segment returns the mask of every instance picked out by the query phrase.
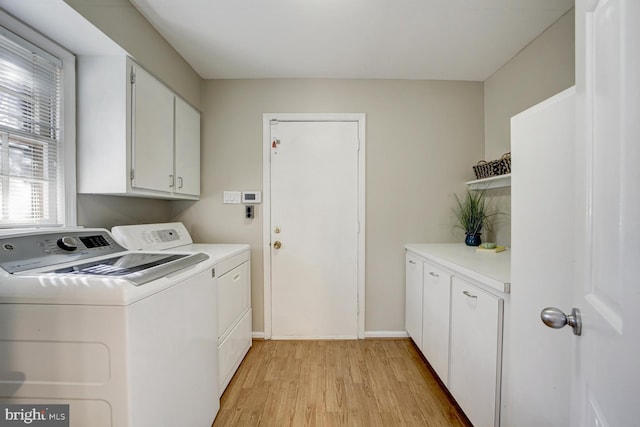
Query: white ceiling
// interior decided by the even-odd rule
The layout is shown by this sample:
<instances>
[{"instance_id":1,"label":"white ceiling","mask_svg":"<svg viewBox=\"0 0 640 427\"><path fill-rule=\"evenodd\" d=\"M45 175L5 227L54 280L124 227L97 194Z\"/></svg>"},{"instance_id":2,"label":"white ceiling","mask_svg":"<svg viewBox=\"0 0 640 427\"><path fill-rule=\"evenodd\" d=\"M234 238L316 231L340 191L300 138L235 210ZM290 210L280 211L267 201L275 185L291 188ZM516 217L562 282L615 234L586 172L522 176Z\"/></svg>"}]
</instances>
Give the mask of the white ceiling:
<instances>
[{"instance_id":1,"label":"white ceiling","mask_svg":"<svg viewBox=\"0 0 640 427\"><path fill-rule=\"evenodd\" d=\"M573 6L575 0L179 0L129 0L204 79L243 78L336 78L485 80Z\"/></svg>"}]
</instances>

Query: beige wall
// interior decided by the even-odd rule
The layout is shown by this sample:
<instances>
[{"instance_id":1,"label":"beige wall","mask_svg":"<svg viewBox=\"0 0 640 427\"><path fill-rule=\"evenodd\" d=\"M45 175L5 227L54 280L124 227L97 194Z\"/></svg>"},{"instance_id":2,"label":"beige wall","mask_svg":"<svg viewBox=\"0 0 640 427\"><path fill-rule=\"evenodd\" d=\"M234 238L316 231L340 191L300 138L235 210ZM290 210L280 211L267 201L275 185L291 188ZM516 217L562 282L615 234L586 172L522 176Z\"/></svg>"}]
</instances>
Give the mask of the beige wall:
<instances>
[{"instance_id":1,"label":"beige wall","mask_svg":"<svg viewBox=\"0 0 640 427\"><path fill-rule=\"evenodd\" d=\"M485 160L498 159L504 153L510 151L510 117L573 85L575 80L574 10L573 8L484 82L485 140Z\"/></svg>"},{"instance_id":2,"label":"beige wall","mask_svg":"<svg viewBox=\"0 0 640 427\"><path fill-rule=\"evenodd\" d=\"M202 111L202 93L203 81L198 75L127 0L66 0L64 1L124 49L146 68L196 108ZM78 195L78 225L109 228L115 225L157 222L165 222L171 220L171 202L162 200L90 195Z\"/></svg>"},{"instance_id":3,"label":"beige wall","mask_svg":"<svg viewBox=\"0 0 640 427\"><path fill-rule=\"evenodd\" d=\"M262 190L262 114L282 112L344 112L367 113L366 144L366 331L404 331L404 244L410 242L439 242L462 241L462 236L453 234L451 224L452 194L464 191L464 181L470 178L470 165L483 154L483 84L478 82L367 80L211 80L205 82L204 95L202 166L202 196L199 202L173 202L174 218L185 223L197 242L246 242L252 245L252 283L255 331L263 331L262 205L258 206L255 220L244 220L242 205L223 205L222 197L223 190Z\"/></svg>"},{"instance_id":4,"label":"beige wall","mask_svg":"<svg viewBox=\"0 0 640 427\"><path fill-rule=\"evenodd\" d=\"M77 204L78 206L78 224L87 227L95 227L110 228L117 225L125 225L145 223L166 222L170 221L171 217L171 211L170 202L162 200L109 196L78 194Z\"/></svg>"},{"instance_id":5,"label":"beige wall","mask_svg":"<svg viewBox=\"0 0 640 427\"><path fill-rule=\"evenodd\" d=\"M173 48L127 0L63 0L135 58L137 62L146 68L173 90L194 106L197 110L202 110L202 79Z\"/></svg>"},{"instance_id":6,"label":"beige wall","mask_svg":"<svg viewBox=\"0 0 640 427\"><path fill-rule=\"evenodd\" d=\"M573 85L575 80L574 13L573 8L557 21L488 79L484 83L485 144L484 159L491 160L499 158L502 154L510 151L510 117ZM510 213L511 201L511 188L503 188L486 192L489 202L502 212ZM511 225L510 216L504 215L499 218L491 238L498 243L511 246Z\"/></svg>"}]
</instances>

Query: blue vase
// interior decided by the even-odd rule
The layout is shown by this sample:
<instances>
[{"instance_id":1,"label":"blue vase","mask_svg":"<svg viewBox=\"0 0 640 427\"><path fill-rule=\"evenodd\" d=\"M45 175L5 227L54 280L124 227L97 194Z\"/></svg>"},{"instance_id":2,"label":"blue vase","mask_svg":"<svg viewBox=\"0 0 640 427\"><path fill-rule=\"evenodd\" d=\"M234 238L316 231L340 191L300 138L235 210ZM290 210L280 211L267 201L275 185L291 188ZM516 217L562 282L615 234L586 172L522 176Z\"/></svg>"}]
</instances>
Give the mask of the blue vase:
<instances>
[{"instance_id":1,"label":"blue vase","mask_svg":"<svg viewBox=\"0 0 640 427\"><path fill-rule=\"evenodd\" d=\"M479 246L481 243L481 233L467 233L466 236L465 240L465 244L468 246Z\"/></svg>"}]
</instances>

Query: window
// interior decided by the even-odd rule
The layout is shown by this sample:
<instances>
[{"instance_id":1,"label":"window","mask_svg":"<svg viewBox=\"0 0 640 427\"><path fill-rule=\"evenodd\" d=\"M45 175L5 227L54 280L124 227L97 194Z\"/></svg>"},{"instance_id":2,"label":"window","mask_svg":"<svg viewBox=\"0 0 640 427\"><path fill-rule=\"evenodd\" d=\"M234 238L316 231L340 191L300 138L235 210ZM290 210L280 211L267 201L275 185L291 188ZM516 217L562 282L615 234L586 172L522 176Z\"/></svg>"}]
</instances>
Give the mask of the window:
<instances>
[{"instance_id":1,"label":"window","mask_svg":"<svg viewBox=\"0 0 640 427\"><path fill-rule=\"evenodd\" d=\"M73 56L35 32L31 31L6 15L2 14L0 30L0 195L1 199L0 216L0 227L75 225L75 136L73 115L75 115L75 88L67 85L75 86L75 62Z\"/></svg>"}]
</instances>

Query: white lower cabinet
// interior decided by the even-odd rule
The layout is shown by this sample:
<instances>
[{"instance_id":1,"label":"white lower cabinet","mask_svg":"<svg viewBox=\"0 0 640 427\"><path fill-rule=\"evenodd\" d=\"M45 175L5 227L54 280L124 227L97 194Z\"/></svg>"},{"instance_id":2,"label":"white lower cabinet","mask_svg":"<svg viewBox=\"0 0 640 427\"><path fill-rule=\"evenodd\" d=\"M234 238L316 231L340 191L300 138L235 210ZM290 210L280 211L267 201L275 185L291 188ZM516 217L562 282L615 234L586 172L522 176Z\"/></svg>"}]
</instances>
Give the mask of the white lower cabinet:
<instances>
[{"instance_id":1,"label":"white lower cabinet","mask_svg":"<svg viewBox=\"0 0 640 427\"><path fill-rule=\"evenodd\" d=\"M505 305L510 289L510 253L486 254L477 253L475 249L455 244L414 244L406 246L406 329L438 376L475 427L500 427L500 402L502 363L503 325Z\"/></svg>"},{"instance_id":2,"label":"white lower cabinet","mask_svg":"<svg viewBox=\"0 0 640 427\"><path fill-rule=\"evenodd\" d=\"M418 347L422 350L423 308L423 259L407 251L406 258L406 287L405 296L406 300L405 309L405 329Z\"/></svg>"},{"instance_id":3,"label":"white lower cabinet","mask_svg":"<svg viewBox=\"0 0 640 427\"><path fill-rule=\"evenodd\" d=\"M452 277L451 300L451 331L450 353L449 390L475 427L499 426L499 410L502 344L502 328L503 300L457 277Z\"/></svg>"},{"instance_id":4,"label":"white lower cabinet","mask_svg":"<svg viewBox=\"0 0 640 427\"><path fill-rule=\"evenodd\" d=\"M451 274L431 263L425 261L424 268L422 311L422 352L444 384L448 386L449 358L449 337L450 303Z\"/></svg>"}]
</instances>

